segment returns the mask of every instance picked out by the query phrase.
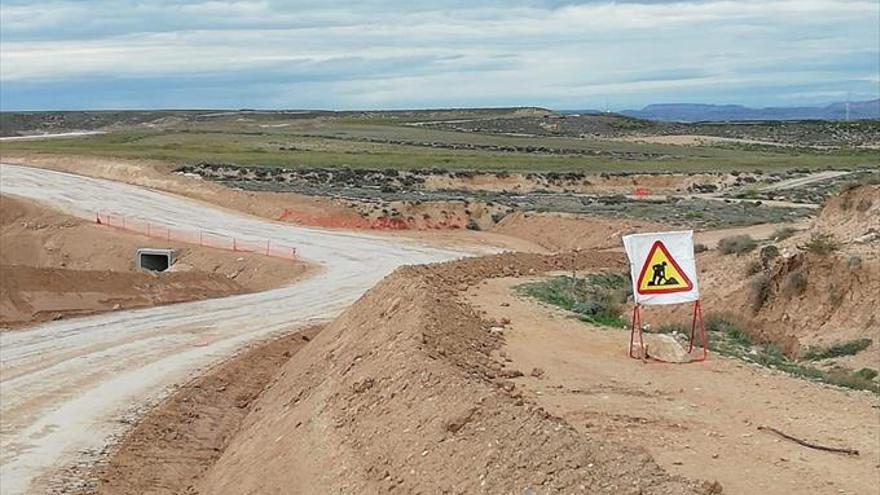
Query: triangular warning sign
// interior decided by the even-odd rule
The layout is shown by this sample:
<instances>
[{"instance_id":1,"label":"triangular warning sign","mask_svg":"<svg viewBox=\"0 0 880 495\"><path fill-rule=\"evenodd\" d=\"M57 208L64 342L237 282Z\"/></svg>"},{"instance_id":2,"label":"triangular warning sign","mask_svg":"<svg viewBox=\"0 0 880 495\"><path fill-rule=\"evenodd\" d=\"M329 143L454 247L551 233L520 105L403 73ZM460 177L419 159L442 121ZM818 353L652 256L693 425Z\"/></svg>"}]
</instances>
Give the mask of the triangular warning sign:
<instances>
[{"instance_id":1,"label":"triangular warning sign","mask_svg":"<svg viewBox=\"0 0 880 495\"><path fill-rule=\"evenodd\" d=\"M664 294L682 292L687 292L693 289L693 284L662 242L658 240L652 246L641 270L636 285L638 293L647 295L654 294Z\"/></svg>"}]
</instances>

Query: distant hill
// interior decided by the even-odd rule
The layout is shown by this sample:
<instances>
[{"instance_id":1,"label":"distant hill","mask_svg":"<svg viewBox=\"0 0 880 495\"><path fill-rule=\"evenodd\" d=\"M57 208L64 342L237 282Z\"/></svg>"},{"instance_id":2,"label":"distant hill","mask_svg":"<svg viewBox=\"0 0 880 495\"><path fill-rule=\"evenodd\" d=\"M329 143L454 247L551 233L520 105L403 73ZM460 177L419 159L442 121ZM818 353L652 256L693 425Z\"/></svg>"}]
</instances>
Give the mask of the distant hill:
<instances>
[{"instance_id":1,"label":"distant hill","mask_svg":"<svg viewBox=\"0 0 880 495\"><path fill-rule=\"evenodd\" d=\"M683 104L655 104L649 105L640 110L625 110L618 113L637 118L665 121L694 122L703 121L741 121L764 120L843 120L847 118L846 103L839 102L822 107L782 107L752 108L740 105ZM880 99L849 103L849 120L880 119Z\"/></svg>"}]
</instances>

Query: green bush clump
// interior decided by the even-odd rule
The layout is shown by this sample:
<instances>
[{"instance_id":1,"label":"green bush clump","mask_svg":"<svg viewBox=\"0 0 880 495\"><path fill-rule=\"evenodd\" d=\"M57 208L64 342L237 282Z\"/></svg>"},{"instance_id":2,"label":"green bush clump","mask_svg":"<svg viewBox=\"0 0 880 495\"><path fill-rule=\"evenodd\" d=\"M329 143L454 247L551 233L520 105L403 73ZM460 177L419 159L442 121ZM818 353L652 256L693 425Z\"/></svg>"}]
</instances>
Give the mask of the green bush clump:
<instances>
[{"instance_id":1,"label":"green bush clump","mask_svg":"<svg viewBox=\"0 0 880 495\"><path fill-rule=\"evenodd\" d=\"M752 342L750 336L738 324L734 322L732 317L725 315L713 314L706 317L705 324L707 331L719 333L729 340L733 343L745 346L750 346Z\"/></svg>"},{"instance_id":2,"label":"green bush clump","mask_svg":"<svg viewBox=\"0 0 880 495\"><path fill-rule=\"evenodd\" d=\"M869 338L860 338L836 344L829 347L810 347L802 356L802 360L815 361L839 357L854 355L868 348L874 342Z\"/></svg>"},{"instance_id":3,"label":"green bush clump","mask_svg":"<svg viewBox=\"0 0 880 495\"><path fill-rule=\"evenodd\" d=\"M865 380L870 381L878 376L878 371L874 369L870 368L863 368L855 372L858 377Z\"/></svg>"},{"instance_id":4,"label":"green bush clump","mask_svg":"<svg viewBox=\"0 0 880 495\"><path fill-rule=\"evenodd\" d=\"M517 288L523 294L576 313L583 320L602 325L619 327L625 324L622 317L629 293L630 279L628 274L620 273L595 273L582 278L566 276L555 277L547 280L522 285Z\"/></svg>"},{"instance_id":5,"label":"green bush clump","mask_svg":"<svg viewBox=\"0 0 880 495\"><path fill-rule=\"evenodd\" d=\"M811 239L801 248L806 251L817 254L822 255L830 254L839 250L841 246L840 244L832 235L823 233L813 233Z\"/></svg>"},{"instance_id":6,"label":"green bush clump","mask_svg":"<svg viewBox=\"0 0 880 495\"><path fill-rule=\"evenodd\" d=\"M718 249L724 254L734 254L741 255L752 251L757 247L757 243L750 235L739 235L722 238L718 244Z\"/></svg>"},{"instance_id":7,"label":"green bush clump","mask_svg":"<svg viewBox=\"0 0 880 495\"><path fill-rule=\"evenodd\" d=\"M760 258L762 262L765 266L769 265L771 260L780 256L780 252L778 248L774 245L767 245L760 250Z\"/></svg>"}]
</instances>

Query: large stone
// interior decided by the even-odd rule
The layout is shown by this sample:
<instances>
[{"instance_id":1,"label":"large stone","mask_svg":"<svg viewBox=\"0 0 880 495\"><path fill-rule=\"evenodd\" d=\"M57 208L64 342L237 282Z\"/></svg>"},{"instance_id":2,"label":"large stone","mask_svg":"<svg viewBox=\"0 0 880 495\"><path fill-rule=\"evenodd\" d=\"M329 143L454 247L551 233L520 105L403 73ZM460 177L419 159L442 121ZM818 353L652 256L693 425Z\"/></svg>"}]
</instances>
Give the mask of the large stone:
<instances>
[{"instance_id":1,"label":"large stone","mask_svg":"<svg viewBox=\"0 0 880 495\"><path fill-rule=\"evenodd\" d=\"M669 335L659 334L644 334L644 342L648 357L666 362L677 363L686 363L692 360L686 349L673 337ZM633 344L633 355L641 357L638 341Z\"/></svg>"}]
</instances>

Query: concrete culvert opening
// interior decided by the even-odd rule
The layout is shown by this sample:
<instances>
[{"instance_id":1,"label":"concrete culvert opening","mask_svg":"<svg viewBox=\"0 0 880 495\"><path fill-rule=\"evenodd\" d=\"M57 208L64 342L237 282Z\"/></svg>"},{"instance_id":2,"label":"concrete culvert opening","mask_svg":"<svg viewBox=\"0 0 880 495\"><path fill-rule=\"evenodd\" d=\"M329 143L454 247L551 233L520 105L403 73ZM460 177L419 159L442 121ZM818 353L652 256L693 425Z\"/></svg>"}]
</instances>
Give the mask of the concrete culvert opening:
<instances>
[{"instance_id":1,"label":"concrete culvert opening","mask_svg":"<svg viewBox=\"0 0 880 495\"><path fill-rule=\"evenodd\" d=\"M153 271L161 272L167 270L176 260L176 251L171 249L141 248L137 250L136 260L138 268Z\"/></svg>"}]
</instances>

